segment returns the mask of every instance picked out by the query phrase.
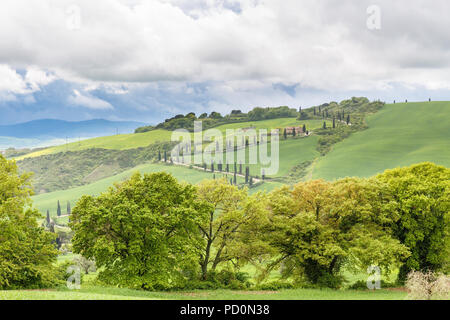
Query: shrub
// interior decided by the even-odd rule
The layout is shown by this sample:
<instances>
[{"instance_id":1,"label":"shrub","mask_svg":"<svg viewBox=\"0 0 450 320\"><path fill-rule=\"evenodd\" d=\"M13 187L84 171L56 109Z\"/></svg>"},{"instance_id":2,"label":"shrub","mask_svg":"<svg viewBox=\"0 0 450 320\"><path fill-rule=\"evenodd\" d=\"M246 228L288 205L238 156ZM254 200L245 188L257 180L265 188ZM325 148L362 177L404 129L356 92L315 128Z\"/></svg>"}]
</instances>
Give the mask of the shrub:
<instances>
[{"instance_id":1,"label":"shrub","mask_svg":"<svg viewBox=\"0 0 450 320\"><path fill-rule=\"evenodd\" d=\"M295 287L293 283L282 281L273 281L265 283L259 285L254 288L255 290L270 291L275 291L285 289L294 289Z\"/></svg>"},{"instance_id":2,"label":"shrub","mask_svg":"<svg viewBox=\"0 0 450 320\"><path fill-rule=\"evenodd\" d=\"M408 298L412 300L429 300L450 299L450 277L443 274L439 274L428 271L429 272L411 271L407 277L406 286L409 291Z\"/></svg>"}]
</instances>

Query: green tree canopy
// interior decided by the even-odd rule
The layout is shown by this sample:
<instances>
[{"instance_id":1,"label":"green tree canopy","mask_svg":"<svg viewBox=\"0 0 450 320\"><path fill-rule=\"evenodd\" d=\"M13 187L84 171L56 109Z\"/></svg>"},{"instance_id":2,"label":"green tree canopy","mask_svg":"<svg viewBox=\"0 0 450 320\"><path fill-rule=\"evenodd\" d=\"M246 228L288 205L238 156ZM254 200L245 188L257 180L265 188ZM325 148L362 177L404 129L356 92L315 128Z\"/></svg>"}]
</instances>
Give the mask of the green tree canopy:
<instances>
[{"instance_id":1,"label":"green tree canopy","mask_svg":"<svg viewBox=\"0 0 450 320\"><path fill-rule=\"evenodd\" d=\"M56 261L57 252L53 244L54 236L46 231L38 225L37 219L41 217L37 210L29 208L31 204L30 197L33 193L30 182L30 174L19 174L15 161L8 161L0 154L0 289L42 288L54 285L55 281L52 264Z\"/></svg>"},{"instance_id":2,"label":"green tree canopy","mask_svg":"<svg viewBox=\"0 0 450 320\"><path fill-rule=\"evenodd\" d=\"M431 270L436 271L449 266L450 256L450 178L450 169L430 163L423 163L409 167L389 170L380 175L376 179L387 184L392 195L391 212L398 218L392 225L395 237L408 247L411 251L411 255L400 270L399 280L404 281L408 273L412 270Z\"/></svg>"},{"instance_id":3,"label":"green tree canopy","mask_svg":"<svg viewBox=\"0 0 450 320\"><path fill-rule=\"evenodd\" d=\"M342 280L340 275L341 267L346 264L364 272L369 265L378 265L388 273L391 267L409 255L407 248L391 237L388 228L382 227L391 221L384 199L381 184L359 179L345 179L337 182L313 181L297 184L292 190L287 187L276 190L269 194L267 201L269 211L266 223L259 226L253 226L254 230L248 232L250 238L246 242L250 244L247 250L260 260L264 258L268 260L266 274L275 268L282 267L282 272L285 277L292 277L297 281L323 286L338 287Z\"/></svg>"},{"instance_id":4,"label":"green tree canopy","mask_svg":"<svg viewBox=\"0 0 450 320\"><path fill-rule=\"evenodd\" d=\"M206 281L209 270L215 271L219 264L231 261L240 257L242 253L240 249L240 241L243 231L248 225L257 224L260 219L264 216L265 208L261 206L260 195L248 196L246 188L240 190L237 186L230 185L226 179L220 179L216 180L207 180L201 183L198 187L198 196L201 201L210 204L210 209L208 213L208 219L199 226L202 237L206 240L200 250L200 263L202 275L202 279Z\"/></svg>"},{"instance_id":5,"label":"green tree canopy","mask_svg":"<svg viewBox=\"0 0 450 320\"><path fill-rule=\"evenodd\" d=\"M100 278L112 284L149 289L167 288L183 280L182 270L197 263L198 253L197 249L202 241L197 226L204 223L206 206L196 200L196 191L193 186L179 184L173 176L163 173L141 175L137 173L127 181L112 188L98 197L85 196L81 198L73 209L71 226L75 232L73 243L74 251L89 259L95 260L98 267L104 270L100 274Z\"/></svg>"}]
</instances>

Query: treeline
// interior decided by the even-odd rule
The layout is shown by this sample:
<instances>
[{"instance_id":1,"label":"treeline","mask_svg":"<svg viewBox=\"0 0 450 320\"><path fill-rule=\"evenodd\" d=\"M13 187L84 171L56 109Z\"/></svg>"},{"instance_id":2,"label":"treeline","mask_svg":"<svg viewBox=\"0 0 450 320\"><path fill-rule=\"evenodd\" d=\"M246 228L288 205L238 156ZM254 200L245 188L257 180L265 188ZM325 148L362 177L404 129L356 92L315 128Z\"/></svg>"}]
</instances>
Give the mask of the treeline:
<instances>
[{"instance_id":1,"label":"treeline","mask_svg":"<svg viewBox=\"0 0 450 320\"><path fill-rule=\"evenodd\" d=\"M378 101L370 102L367 98L361 97L353 97L352 99L346 100L339 103L335 102L327 103L302 111L299 120L312 119L320 119L324 120L324 124L322 128L314 131L314 133L320 136L318 142L317 149L321 155L325 155L331 150L332 146L348 137L353 133L367 129L365 119L368 115L373 114L380 110L384 107L385 103ZM332 122L331 126L327 125L326 121Z\"/></svg>"},{"instance_id":2,"label":"treeline","mask_svg":"<svg viewBox=\"0 0 450 320\"><path fill-rule=\"evenodd\" d=\"M126 287L159 290L227 287L233 289L270 286L279 288L296 287L320 287L341 288L344 283L342 269L365 272L368 266L376 265L386 274L399 268L399 282L404 281L410 270L427 270L449 272L450 169L429 163L391 170L370 179L348 178L333 182L311 181L275 190L268 194L249 195L246 189L240 189L223 180L204 181L197 186L182 184L166 173L144 175L136 174L129 180L96 197L84 196L74 208L70 225L74 231L73 246L74 251L95 262L100 269L99 278L102 282ZM239 270L250 263L259 271L257 277L250 282L249 276ZM280 272L285 280L275 283L265 282L272 272Z\"/></svg>"},{"instance_id":3,"label":"treeline","mask_svg":"<svg viewBox=\"0 0 450 320\"><path fill-rule=\"evenodd\" d=\"M450 200L450 169L429 163L391 170L369 179L349 178L333 182L311 181L275 190L267 194L249 195L246 189L236 187L223 180L204 181L197 186L182 184L169 174L159 173L142 175L136 174L97 197L83 196L72 210L70 226L74 235L72 241L73 250L99 267L99 281L125 287L158 290L222 288L238 289L251 288L329 287L338 289L344 285L342 270L365 271L368 266L377 265L386 274L399 268L399 282L403 281L410 270L426 270L450 273ZM45 288L61 284L67 276L63 267L55 265L57 253L56 235L38 227L39 212L29 206L32 193L29 174L19 174L15 163L0 156L0 282L0 289ZM249 263L259 271L254 280L240 270ZM272 272L280 272L284 279L275 283L267 280Z\"/></svg>"},{"instance_id":4,"label":"treeline","mask_svg":"<svg viewBox=\"0 0 450 320\"><path fill-rule=\"evenodd\" d=\"M223 116L218 112L213 112L209 114L204 113L197 117L195 113L189 113L186 115L177 115L174 117L166 120L156 126L149 126L137 128L134 133L141 133L159 129L163 129L172 131L178 129L185 129L190 131L194 131L194 121L202 121L203 126L203 130L209 129L220 125L234 123L282 118L297 117L299 112L295 109L292 109L286 106L280 106L282 107L268 108L263 108L257 107L248 113L244 113L240 110L234 110L228 115Z\"/></svg>"}]
</instances>

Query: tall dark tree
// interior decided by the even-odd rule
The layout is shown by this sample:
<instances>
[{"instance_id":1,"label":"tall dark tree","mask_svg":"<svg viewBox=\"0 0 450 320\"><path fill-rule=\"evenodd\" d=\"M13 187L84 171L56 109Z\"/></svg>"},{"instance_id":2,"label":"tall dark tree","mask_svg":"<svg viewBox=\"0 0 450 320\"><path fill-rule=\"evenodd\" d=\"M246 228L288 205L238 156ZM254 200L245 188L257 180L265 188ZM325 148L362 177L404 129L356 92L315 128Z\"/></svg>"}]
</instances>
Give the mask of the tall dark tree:
<instances>
[{"instance_id":1,"label":"tall dark tree","mask_svg":"<svg viewBox=\"0 0 450 320\"><path fill-rule=\"evenodd\" d=\"M46 219L47 227L51 226L50 225L50 221L51 221L49 210L47 210Z\"/></svg>"},{"instance_id":2,"label":"tall dark tree","mask_svg":"<svg viewBox=\"0 0 450 320\"><path fill-rule=\"evenodd\" d=\"M325 120L323 124L323 129L327 129L327 126Z\"/></svg>"},{"instance_id":3,"label":"tall dark tree","mask_svg":"<svg viewBox=\"0 0 450 320\"><path fill-rule=\"evenodd\" d=\"M350 115L347 115L347 122L346 120L348 126L350 123Z\"/></svg>"},{"instance_id":4,"label":"tall dark tree","mask_svg":"<svg viewBox=\"0 0 450 320\"><path fill-rule=\"evenodd\" d=\"M283 134L284 136L285 141L287 138L287 131L285 127L284 132Z\"/></svg>"},{"instance_id":5,"label":"tall dark tree","mask_svg":"<svg viewBox=\"0 0 450 320\"><path fill-rule=\"evenodd\" d=\"M249 167L246 167L245 182L247 185L249 182Z\"/></svg>"},{"instance_id":6,"label":"tall dark tree","mask_svg":"<svg viewBox=\"0 0 450 320\"><path fill-rule=\"evenodd\" d=\"M303 133L306 133L307 129L306 131L306 126L304 123L303 128Z\"/></svg>"},{"instance_id":7,"label":"tall dark tree","mask_svg":"<svg viewBox=\"0 0 450 320\"><path fill-rule=\"evenodd\" d=\"M227 164L226 167L226 172L229 173L229 164Z\"/></svg>"},{"instance_id":8,"label":"tall dark tree","mask_svg":"<svg viewBox=\"0 0 450 320\"><path fill-rule=\"evenodd\" d=\"M239 174L242 175L242 170L243 172L242 167L242 161L240 164L239 170Z\"/></svg>"},{"instance_id":9,"label":"tall dark tree","mask_svg":"<svg viewBox=\"0 0 450 320\"><path fill-rule=\"evenodd\" d=\"M265 178L265 171L263 168L262 173L262 179L264 182Z\"/></svg>"},{"instance_id":10,"label":"tall dark tree","mask_svg":"<svg viewBox=\"0 0 450 320\"><path fill-rule=\"evenodd\" d=\"M293 133L292 134L294 138L296 135L296 130L294 126L293 131Z\"/></svg>"},{"instance_id":11,"label":"tall dark tree","mask_svg":"<svg viewBox=\"0 0 450 320\"><path fill-rule=\"evenodd\" d=\"M69 200L67 203L67 215L71 215L71 206Z\"/></svg>"},{"instance_id":12,"label":"tall dark tree","mask_svg":"<svg viewBox=\"0 0 450 320\"><path fill-rule=\"evenodd\" d=\"M237 174L235 171L233 179L234 185L237 185Z\"/></svg>"},{"instance_id":13,"label":"tall dark tree","mask_svg":"<svg viewBox=\"0 0 450 320\"><path fill-rule=\"evenodd\" d=\"M162 157L161 156L161 151L158 151L158 161L161 161Z\"/></svg>"},{"instance_id":14,"label":"tall dark tree","mask_svg":"<svg viewBox=\"0 0 450 320\"><path fill-rule=\"evenodd\" d=\"M211 172L214 173L214 163L212 160L211 165Z\"/></svg>"},{"instance_id":15,"label":"tall dark tree","mask_svg":"<svg viewBox=\"0 0 450 320\"><path fill-rule=\"evenodd\" d=\"M334 116L333 118L333 129L337 128L336 127L336 120Z\"/></svg>"},{"instance_id":16,"label":"tall dark tree","mask_svg":"<svg viewBox=\"0 0 450 320\"><path fill-rule=\"evenodd\" d=\"M57 216L60 217L61 215L61 208L59 200L57 202Z\"/></svg>"},{"instance_id":17,"label":"tall dark tree","mask_svg":"<svg viewBox=\"0 0 450 320\"><path fill-rule=\"evenodd\" d=\"M167 162L167 151L164 151L164 162L168 163Z\"/></svg>"},{"instance_id":18,"label":"tall dark tree","mask_svg":"<svg viewBox=\"0 0 450 320\"><path fill-rule=\"evenodd\" d=\"M316 114L316 108L314 106L313 112L315 116Z\"/></svg>"}]
</instances>

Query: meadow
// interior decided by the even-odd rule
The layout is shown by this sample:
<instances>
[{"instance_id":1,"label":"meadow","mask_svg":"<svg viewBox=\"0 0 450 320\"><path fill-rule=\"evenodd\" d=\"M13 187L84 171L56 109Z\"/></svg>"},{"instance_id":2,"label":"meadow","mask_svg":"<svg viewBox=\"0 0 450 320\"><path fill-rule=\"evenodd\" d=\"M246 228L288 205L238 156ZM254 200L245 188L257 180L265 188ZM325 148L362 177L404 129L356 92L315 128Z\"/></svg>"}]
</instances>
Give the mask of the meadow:
<instances>
[{"instance_id":1,"label":"meadow","mask_svg":"<svg viewBox=\"0 0 450 320\"><path fill-rule=\"evenodd\" d=\"M373 291L365 290L342 290L320 289L294 289L274 291L238 291L226 290L202 291L180 292L149 292L137 290L97 286L84 286L79 290L75 290L71 291L67 289L53 290L24 290L0 291L0 300L404 300L407 295L406 291L394 289L385 289Z\"/></svg>"},{"instance_id":2,"label":"meadow","mask_svg":"<svg viewBox=\"0 0 450 320\"><path fill-rule=\"evenodd\" d=\"M131 169L117 175L106 178L87 185L66 190L52 192L39 195L32 197L33 205L36 208L44 215L48 209L51 217L56 217L56 202L59 200L63 208L65 208L66 203L70 202L71 206L74 207L78 199L85 195L89 195L96 196L105 191L115 183L123 181L130 177L133 173L140 172L141 174L159 172L168 172L181 181L187 182L192 184L196 184L204 180L213 179L213 173L200 170L190 169L187 167L181 166L169 165L162 163L149 163ZM277 187L283 186L281 183L271 182L266 182L251 189L252 193L260 191L270 191ZM237 183L243 183L245 179L242 177L237 177ZM57 222L67 222L67 217L59 218ZM215 174L216 178L221 178L223 174L216 172Z\"/></svg>"},{"instance_id":3,"label":"meadow","mask_svg":"<svg viewBox=\"0 0 450 320\"><path fill-rule=\"evenodd\" d=\"M431 161L439 165L450 166L450 102L422 102L420 103L406 103L386 105L382 110L367 118L368 129L354 134L335 146L331 152L318 160L314 168L313 178L322 178L326 180L333 180L349 176L368 177L382 172L387 169L405 166L426 161Z\"/></svg>"},{"instance_id":4,"label":"meadow","mask_svg":"<svg viewBox=\"0 0 450 320\"><path fill-rule=\"evenodd\" d=\"M145 147L157 142L171 141L172 132L159 129L143 133L135 134L126 134L94 138L52 147L15 158L18 161L30 157L37 157L49 154L68 151L76 151L97 148L123 150ZM227 129L234 129L254 127L258 130L263 129L272 130L270 129L282 128L290 126L301 126L306 125L308 130L319 128L323 125L323 121L317 120L305 120L299 121L294 118L281 118L261 121L247 122L229 124L220 126L214 129L220 130L225 135Z\"/></svg>"}]
</instances>

